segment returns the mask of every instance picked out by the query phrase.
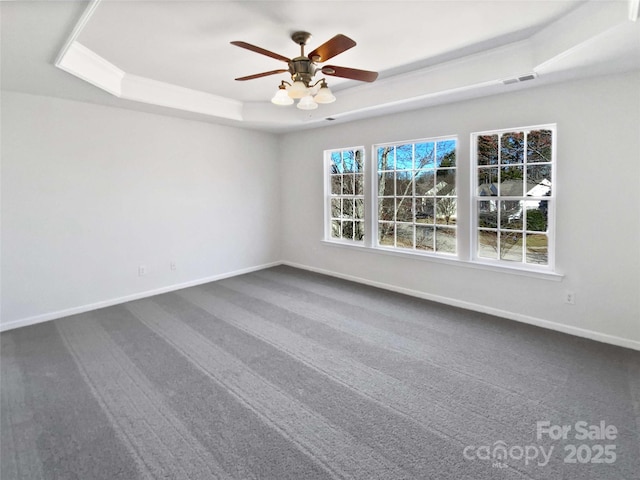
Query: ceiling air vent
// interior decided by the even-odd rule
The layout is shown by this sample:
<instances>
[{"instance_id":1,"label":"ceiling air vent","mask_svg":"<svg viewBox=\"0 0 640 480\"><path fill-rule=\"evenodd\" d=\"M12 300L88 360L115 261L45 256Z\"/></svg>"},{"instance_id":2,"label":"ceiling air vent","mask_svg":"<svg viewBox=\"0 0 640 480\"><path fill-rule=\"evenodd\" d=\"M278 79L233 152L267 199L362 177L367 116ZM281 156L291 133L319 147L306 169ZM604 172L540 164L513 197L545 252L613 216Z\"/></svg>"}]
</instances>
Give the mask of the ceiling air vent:
<instances>
[{"instance_id":1,"label":"ceiling air vent","mask_svg":"<svg viewBox=\"0 0 640 480\"><path fill-rule=\"evenodd\" d=\"M538 75L534 73L530 73L530 74L523 75L516 77L503 80L503 84L508 85L535 79Z\"/></svg>"},{"instance_id":2,"label":"ceiling air vent","mask_svg":"<svg viewBox=\"0 0 640 480\"><path fill-rule=\"evenodd\" d=\"M518 81L522 82L525 81L532 80L536 78L536 74L532 73L533 74L529 74L518 77Z\"/></svg>"}]
</instances>

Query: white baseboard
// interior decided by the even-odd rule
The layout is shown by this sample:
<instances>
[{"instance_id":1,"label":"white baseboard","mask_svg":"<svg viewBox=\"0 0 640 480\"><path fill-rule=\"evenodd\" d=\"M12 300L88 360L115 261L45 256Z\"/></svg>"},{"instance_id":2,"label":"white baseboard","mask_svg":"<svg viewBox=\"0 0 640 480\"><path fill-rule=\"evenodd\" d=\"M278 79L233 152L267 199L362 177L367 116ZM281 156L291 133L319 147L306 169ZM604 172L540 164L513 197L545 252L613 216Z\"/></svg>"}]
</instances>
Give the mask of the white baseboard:
<instances>
[{"instance_id":1,"label":"white baseboard","mask_svg":"<svg viewBox=\"0 0 640 480\"><path fill-rule=\"evenodd\" d=\"M427 293L358 277L287 261L278 261L265 264L241 269L191 281L90 304L57 311L0 324L0 332L22 327L123 303L135 300L236 276L280 265L285 265L392 291L436 302L496 316L556 331L605 343L640 351L640 342L633 340L586 329L566 325L521 314L447 297Z\"/></svg>"},{"instance_id":2,"label":"white baseboard","mask_svg":"<svg viewBox=\"0 0 640 480\"><path fill-rule=\"evenodd\" d=\"M3 323L0 323L0 332L11 330L17 328L36 324L68 316L82 313L156 295L182 289L207 283L244 274L276 266L283 263L278 261L271 263L250 267L177 284L167 286L152 290L137 293L94 303L48 313Z\"/></svg>"},{"instance_id":3,"label":"white baseboard","mask_svg":"<svg viewBox=\"0 0 640 480\"><path fill-rule=\"evenodd\" d=\"M640 351L640 342L587 329L566 325L521 314L456 299L427 293L350 275L343 274L293 262L283 261L281 264L367 285L436 302L496 316L564 333L622 347Z\"/></svg>"}]
</instances>

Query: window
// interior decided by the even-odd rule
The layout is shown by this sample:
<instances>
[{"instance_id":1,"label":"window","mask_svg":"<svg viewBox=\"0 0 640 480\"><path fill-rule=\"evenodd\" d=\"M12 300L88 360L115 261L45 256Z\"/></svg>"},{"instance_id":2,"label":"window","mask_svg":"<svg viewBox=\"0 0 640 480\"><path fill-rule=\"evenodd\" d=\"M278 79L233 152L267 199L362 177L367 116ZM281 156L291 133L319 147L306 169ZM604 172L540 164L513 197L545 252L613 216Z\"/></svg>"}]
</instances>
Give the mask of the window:
<instances>
[{"instance_id":1,"label":"window","mask_svg":"<svg viewBox=\"0 0 640 480\"><path fill-rule=\"evenodd\" d=\"M364 203L364 151L362 147L340 150L325 151L325 169L328 180L326 187L326 208L329 215L326 225L325 238L335 240L362 243L364 238L364 220L365 216Z\"/></svg>"},{"instance_id":2,"label":"window","mask_svg":"<svg viewBox=\"0 0 640 480\"><path fill-rule=\"evenodd\" d=\"M383 144L374 146L377 163L376 192L377 202L377 219L374 226L377 230L377 245L381 247L411 250L424 253L428 252L456 254L456 224L457 220L456 173L456 152L457 142L455 138L441 138L398 144Z\"/></svg>"},{"instance_id":3,"label":"window","mask_svg":"<svg viewBox=\"0 0 640 480\"><path fill-rule=\"evenodd\" d=\"M326 150L324 158L325 205L324 240L333 244L368 249L387 255L404 256L491 270L508 268L512 273L550 278L561 277L554 272L556 125L543 125L471 133L469 151L460 159L458 136L450 136L372 145L370 157L365 158L365 147ZM458 182L458 168L463 169L464 188Z\"/></svg>"},{"instance_id":4,"label":"window","mask_svg":"<svg viewBox=\"0 0 640 480\"><path fill-rule=\"evenodd\" d=\"M473 134L472 138L475 175L473 201L474 260L514 265L521 264L531 268L551 269L553 265L553 221L554 203L555 125L537 127L486 132Z\"/></svg>"}]
</instances>

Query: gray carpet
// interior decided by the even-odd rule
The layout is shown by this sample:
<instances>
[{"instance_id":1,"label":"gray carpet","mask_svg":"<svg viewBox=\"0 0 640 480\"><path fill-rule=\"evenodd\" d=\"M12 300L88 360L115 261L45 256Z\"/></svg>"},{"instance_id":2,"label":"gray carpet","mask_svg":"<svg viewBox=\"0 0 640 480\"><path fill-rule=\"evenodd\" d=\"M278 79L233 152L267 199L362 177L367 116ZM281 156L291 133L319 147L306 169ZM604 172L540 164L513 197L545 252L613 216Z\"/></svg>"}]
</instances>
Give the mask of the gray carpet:
<instances>
[{"instance_id":1,"label":"gray carpet","mask_svg":"<svg viewBox=\"0 0 640 480\"><path fill-rule=\"evenodd\" d=\"M640 353L286 267L279 267L12 331L2 333L1 479L12 479L336 479L640 479ZM618 430L615 439L576 439L576 422L599 426L602 421ZM571 426L566 439L536 438L538 421Z\"/></svg>"}]
</instances>

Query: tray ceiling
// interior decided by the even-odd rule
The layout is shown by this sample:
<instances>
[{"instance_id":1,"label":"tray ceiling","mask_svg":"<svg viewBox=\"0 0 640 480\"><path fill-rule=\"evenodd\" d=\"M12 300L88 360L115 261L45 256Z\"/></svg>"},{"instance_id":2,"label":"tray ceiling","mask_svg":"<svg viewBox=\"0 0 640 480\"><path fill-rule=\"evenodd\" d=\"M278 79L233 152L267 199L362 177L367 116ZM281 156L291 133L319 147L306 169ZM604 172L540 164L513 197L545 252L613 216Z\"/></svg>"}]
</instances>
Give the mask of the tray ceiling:
<instances>
[{"instance_id":1,"label":"tray ceiling","mask_svg":"<svg viewBox=\"0 0 640 480\"><path fill-rule=\"evenodd\" d=\"M327 117L346 120L507 91L570 78L640 69L640 24L637 20L637 0L611 1L405 1L101 1L83 2L17 2L3 3L3 68L6 49L9 53L8 67L17 67L20 58L13 50L28 52L29 47L5 43L29 38L6 20L6 16L25 22L33 15L40 15L52 39L57 32L58 55L55 63L59 68L111 94L129 109L140 103L168 111L187 112L199 118L276 131L322 125ZM380 72L379 80L371 85L329 76L328 81L338 100L311 112L274 106L269 101L281 80L289 79L288 73L237 83L233 78L284 67L279 61L229 45L232 40L242 40L289 57L298 56L299 49L288 36L295 30L308 30L314 35L306 48L313 49L339 32L353 38L359 45L332 59L330 63ZM75 17L74 23L64 22L42 13L58 8L66 12L65 18ZM508 81L532 74L535 80L527 82ZM13 85L17 83L10 70L4 77Z\"/></svg>"}]
</instances>

